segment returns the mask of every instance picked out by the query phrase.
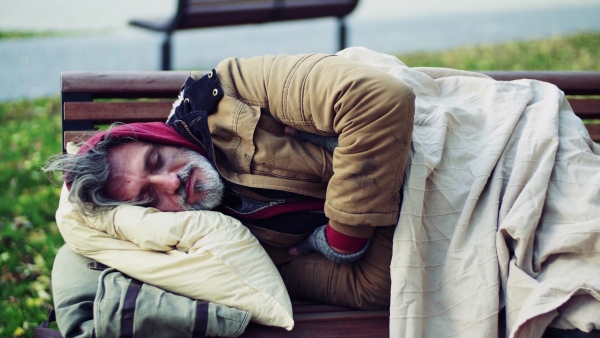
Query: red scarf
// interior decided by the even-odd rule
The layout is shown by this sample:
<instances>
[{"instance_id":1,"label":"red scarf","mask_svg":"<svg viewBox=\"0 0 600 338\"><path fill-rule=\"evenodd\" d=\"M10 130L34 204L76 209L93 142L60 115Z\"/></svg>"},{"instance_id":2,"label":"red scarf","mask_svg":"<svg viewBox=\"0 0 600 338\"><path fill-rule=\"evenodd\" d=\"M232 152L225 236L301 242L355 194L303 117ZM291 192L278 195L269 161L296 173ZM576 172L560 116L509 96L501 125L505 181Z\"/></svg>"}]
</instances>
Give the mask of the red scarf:
<instances>
[{"instance_id":1,"label":"red scarf","mask_svg":"<svg viewBox=\"0 0 600 338\"><path fill-rule=\"evenodd\" d=\"M173 128L165 123L161 122L148 122L144 123L133 123L121 125L110 129L110 135L113 137L131 137L141 141L153 143L158 143L175 146L188 148L206 156L205 150L201 147L189 141L181 135ZM77 152L77 154L82 154L86 153L106 136L107 131L103 131L96 134L86 141Z\"/></svg>"}]
</instances>

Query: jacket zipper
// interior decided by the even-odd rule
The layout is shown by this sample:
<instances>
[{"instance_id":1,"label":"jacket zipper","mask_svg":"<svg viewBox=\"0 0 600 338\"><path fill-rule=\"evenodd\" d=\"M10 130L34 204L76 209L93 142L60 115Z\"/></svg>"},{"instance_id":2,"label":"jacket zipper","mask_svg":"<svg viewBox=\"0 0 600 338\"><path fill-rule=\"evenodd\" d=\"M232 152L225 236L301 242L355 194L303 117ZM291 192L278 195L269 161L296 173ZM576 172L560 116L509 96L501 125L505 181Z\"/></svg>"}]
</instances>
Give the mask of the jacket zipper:
<instances>
[{"instance_id":1,"label":"jacket zipper","mask_svg":"<svg viewBox=\"0 0 600 338\"><path fill-rule=\"evenodd\" d=\"M249 215L265 209L276 205L285 203L285 200L280 199L272 201L267 202L254 199L245 195L237 190L232 188L227 188L228 192L232 193L240 197L244 198L261 203L269 203L263 207L253 210L252 212L242 213L233 209L229 207L224 208L231 210L236 213L242 215ZM205 152L209 153L208 152L204 143L199 140L191 131L185 122L179 120L178 123L182 124L186 130L186 131L197 143L201 145ZM230 181L220 174L221 178L226 181L232 184L236 184ZM216 163L215 159L211 159L212 161ZM265 240L265 243L273 245L276 244L267 243Z\"/></svg>"},{"instance_id":2,"label":"jacket zipper","mask_svg":"<svg viewBox=\"0 0 600 338\"><path fill-rule=\"evenodd\" d=\"M277 244L270 241L266 240L265 239L261 237L256 235L257 234L253 234L258 241L270 246L281 248L285 248L288 247L287 245Z\"/></svg>"},{"instance_id":3,"label":"jacket zipper","mask_svg":"<svg viewBox=\"0 0 600 338\"><path fill-rule=\"evenodd\" d=\"M204 149L204 151L208 153L208 152L204 143L199 140L191 131L185 122L179 120L178 123L182 124L190 136L191 137Z\"/></svg>"}]
</instances>

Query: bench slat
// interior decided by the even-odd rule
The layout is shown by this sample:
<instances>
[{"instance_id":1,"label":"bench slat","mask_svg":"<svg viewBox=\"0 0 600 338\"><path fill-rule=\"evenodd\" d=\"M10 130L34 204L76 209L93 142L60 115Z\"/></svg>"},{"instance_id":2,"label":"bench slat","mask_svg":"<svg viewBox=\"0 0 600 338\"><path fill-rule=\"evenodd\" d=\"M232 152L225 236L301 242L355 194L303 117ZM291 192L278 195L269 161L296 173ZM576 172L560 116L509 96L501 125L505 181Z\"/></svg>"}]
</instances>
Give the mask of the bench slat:
<instances>
[{"instance_id":1,"label":"bench slat","mask_svg":"<svg viewBox=\"0 0 600 338\"><path fill-rule=\"evenodd\" d=\"M261 326L254 323L250 323L242 337L251 338L284 338L309 337L313 338L348 337L356 338L371 337L389 337L389 311L352 311L354 312L332 313L324 313L300 315L294 315L295 323L295 328L291 331L286 331L281 328Z\"/></svg>"},{"instance_id":2,"label":"bench slat","mask_svg":"<svg viewBox=\"0 0 600 338\"><path fill-rule=\"evenodd\" d=\"M173 101L157 102L64 102L64 120L70 121L91 120L95 123L104 124L109 124L116 121L125 122L148 122L159 121L164 122L168 116L172 107Z\"/></svg>"},{"instance_id":3,"label":"bench slat","mask_svg":"<svg viewBox=\"0 0 600 338\"><path fill-rule=\"evenodd\" d=\"M298 314L294 313L294 318L295 322L300 323L322 322L333 321L351 321L360 319L373 320L380 319L389 320L389 311L354 311L332 312L310 313L304 313Z\"/></svg>"},{"instance_id":4,"label":"bench slat","mask_svg":"<svg viewBox=\"0 0 600 338\"><path fill-rule=\"evenodd\" d=\"M567 98L573 110L580 118L585 119L600 119L600 98L596 99Z\"/></svg>"},{"instance_id":5,"label":"bench slat","mask_svg":"<svg viewBox=\"0 0 600 338\"><path fill-rule=\"evenodd\" d=\"M484 71L483 73L497 80L506 81L521 79L535 79L555 84L567 95L597 95L600 91L600 72L594 71L579 71L575 72L571 71Z\"/></svg>"},{"instance_id":6,"label":"bench slat","mask_svg":"<svg viewBox=\"0 0 600 338\"><path fill-rule=\"evenodd\" d=\"M63 134L63 141L64 139L63 149L66 149L66 146L68 142L73 142L77 144L87 139L97 132L98 131L64 131Z\"/></svg>"},{"instance_id":7,"label":"bench slat","mask_svg":"<svg viewBox=\"0 0 600 338\"><path fill-rule=\"evenodd\" d=\"M77 92L83 92L95 94L111 94L115 97L157 97L155 93L166 93L165 97L175 97L190 72L179 71L150 71L148 72L63 72L61 76L62 82L62 92L66 93ZM533 78L555 84L568 95L592 95L600 93L600 72L565 72L543 71L485 71L484 73L498 80L507 81L526 78Z\"/></svg>"},{"instance_id":8,"label":"bench slat","mask_svg":"<svg viewBox=\"0 0 600 338\"><path fill-rule=\"evenodd\" d=\"M65 145L69 142L76 142L87 139L93 135L94 131L64 131L64 139ZM589 133L592 140L596 142L600 142L600 124L586 124L585 126Z\"/></svg>"},{"instance_id":9,"label":"bench slat","mask_svg":"<svg viewBox=\"0 0 600 338\"><path fill-rule=\"evenodd\" d=\"M358 0L312 0L292 1L288 0L279 5L273 0L238 0L234 1L189 1L179 29L189 29L248 24L256 24L279 21L286 21L330 17L344 17L353 11L357 4Z\"/></svg>"},{"instance_id":10,"label":"bench slat","mask_svg":"<svg viewBox=\"0 0 600 338\"><path fill-rule=\"evenodd\" d=\"M152 121L165 120L171 108L172 102L70 102L65 102L65 120L94 120L98 121L105 120L120 120L125 119L129 120ZM575 113L583 119L600 119L600 99L591 99L569 98L569 102Z\"/></svg>"},{"instance_id":11,"label":"bench slat","mask_svg":"<svg viewBox=\"0 0 600 338\"><path fill-rule=\"evenodd\" d=\"M96 97L110 97L115 98L122 97L126 98L131 97L159 98L164 97L176 97L190 72L174 71L150 71L148 72L63 72L61 76L61 87L63 93L89 93Z\"/></svg>"},{"instance_id":12,"label":"bench slat","mask_svg":"<svg viewBox=\"0 0 600 338\"><path fill-rule=\"evenodd\" d=\"M366 337L389 337L389 313L386 311L355 311L356 316L348 317L339 321L335 316L327 317L323 316L321 320L313 321L303 321L303 319L294 315L294 319L296 322L296 329L290 331L286 331L281 328L262 326L255 323L250 323L242 336L248 338L278 338L283 337L296 338L345 337L361 338ZM379 312L383 312L382 316L368 316Z\"/></svg>"},{"instance_id":13,"label":"bench slat","mask_svg":"<svg viewBox=\"0 0 600 338\"><path fill-rule=\"evenodd\" d=\"M600 142L600 124L586 124L585 126L589 133L592 140L596 142Z\"/></svg>"},{"instance_id":14,"label":"bench slat","mask_svg":"<svg viewBox=\"0 0 600 338\"><path fill-rule=\"evenodd\" d=\"M389 321L385 322L379 320L370 322L366 322L362 320L358 320L354 322L328 322L304 324L299 324L291 331L286 331L281 328L261 326L251 322L241 337L248 338L329 338L335 337L354 338L362 338L366 337L373 338L385 338L389 337Z\"/></svg>"}]
</instances>

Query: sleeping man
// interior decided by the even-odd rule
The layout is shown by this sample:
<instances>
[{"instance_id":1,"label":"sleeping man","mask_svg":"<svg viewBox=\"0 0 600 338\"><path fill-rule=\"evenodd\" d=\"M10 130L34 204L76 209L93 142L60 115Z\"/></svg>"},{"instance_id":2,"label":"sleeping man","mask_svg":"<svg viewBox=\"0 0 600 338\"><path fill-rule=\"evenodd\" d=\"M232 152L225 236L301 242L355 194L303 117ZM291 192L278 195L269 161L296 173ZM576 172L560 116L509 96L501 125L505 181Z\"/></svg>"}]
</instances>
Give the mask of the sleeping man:
<instances>
[{"instance_id":1,"label":"sleeping man","mask_svg":"<svg viewBox=\"0 0 600 338\"><path fill-rule=\"evenodd\" d=\"M142 219L147 209L161 211L169 224L199 210L214 210L240 221L257 238L277 268L291 297L367 309L390 309L392 336L437 336L450 333L467 336L499 336L499 317L504 308L527 308L508 287L518 272L537 278L541 268L514 261L513 257L531 257L534 243L541 211L530 210L528 216L536 221L534 227L516 237L510 225L500 224L514 211L507 206L527 208L511 190L511 177L523 154L518 141L529 132L520 116L533 114L528 107L543 105L534 85L520 84L506 86L480 74L444 69L410 69L387 56L360 49L348 50L338 56L315 54L225 60L205 76L190 75L166 123L125 124L95 135L72 156L60 157L47 165L46 171L63 170L73 211L89 219L91 229L99 222L117 222L119 218ZM151 284L167 288L172 284L147 271L152 262L135 262L124 267L118 246L107 248L67 224L58 212L57 221L69 248ZM528 308L526 314L508 313L506 326L510 333L528 335L531 318L546 318L537 330L542 332L554 317L543 317L569 301L570 295L541 314ZM115 226L103 232L118 239L126 238L145 249L156 249L146 240L132 240ZM530 178L525 169L516 185L527 191ZM169 290L197 299L175 285ZM573 328L575 323L567 321L558 327ZM131 214L109 214L115 208ZM521 242L510 245L508 238L518 238ZM458 313L469 318L463 322L455 317ZM557 115L565 107L556 104ZM473 275L466 284L460 278ZM174 266L170 274L181 274ZM550 175L552 169L538 175ZM522 290L536 289L530 285Z\"/></svg>"}]
</instances>

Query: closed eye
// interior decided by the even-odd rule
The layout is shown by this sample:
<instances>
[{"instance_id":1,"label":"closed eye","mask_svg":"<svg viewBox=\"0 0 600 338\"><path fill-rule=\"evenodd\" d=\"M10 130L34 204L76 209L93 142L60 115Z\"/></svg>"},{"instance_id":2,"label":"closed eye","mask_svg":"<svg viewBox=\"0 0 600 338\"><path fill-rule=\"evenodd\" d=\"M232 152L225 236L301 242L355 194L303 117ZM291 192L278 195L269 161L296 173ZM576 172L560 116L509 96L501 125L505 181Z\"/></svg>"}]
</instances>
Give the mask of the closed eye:
<instances>
[{"instance_id":1,"label":"closed eye","mask_svg":"<svg viewBox=\"0 0 600 338\"><path fill-rule=\"evenodd\" d=\"M156 174L164 165L164 161L162 156L159 152L156 146L152 145L152 147L145 157L145 163L144 170L148 173ZM148 185L139 192L136 200L136 204L144 206L151 206L155 203L157 196L155 191L152 185Z\"/></svg>"},{"instance_id":2,"label":"closed eye","mask_svg":"<svg viewBox=\"0 0 600 338\"><path fill-rule=\"evenodd\" d=\"M148 173L149 172L154 174L157 173L164 165L164 160L162 155L159 150L155 147L154 147L149 157L149 162L147 166Z\"/></svg>"},{"instance_id":3,"label":"closed eye","mask_svg":"<svg viewBox=\"0 0 600 338\"><path fill-rule=\"evenodd\" d=\"M161 155L159 151L157 151L156 160L154 171L155 172L157 172L163 168L164 164L164 160L162 155Z\"/></svg>"}]
</instances>

